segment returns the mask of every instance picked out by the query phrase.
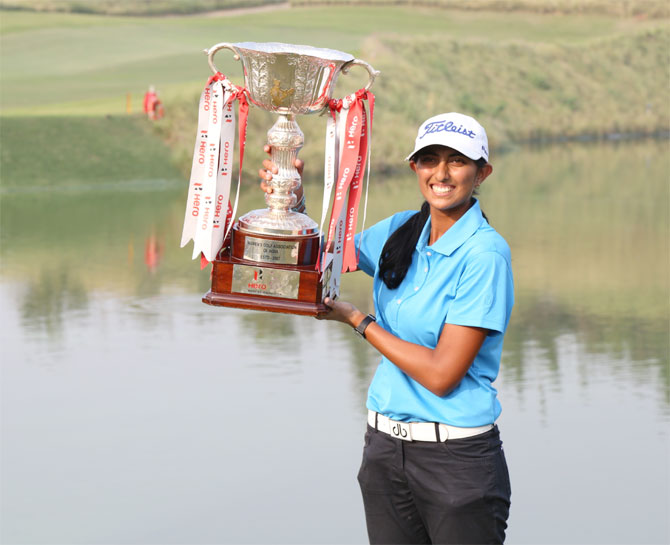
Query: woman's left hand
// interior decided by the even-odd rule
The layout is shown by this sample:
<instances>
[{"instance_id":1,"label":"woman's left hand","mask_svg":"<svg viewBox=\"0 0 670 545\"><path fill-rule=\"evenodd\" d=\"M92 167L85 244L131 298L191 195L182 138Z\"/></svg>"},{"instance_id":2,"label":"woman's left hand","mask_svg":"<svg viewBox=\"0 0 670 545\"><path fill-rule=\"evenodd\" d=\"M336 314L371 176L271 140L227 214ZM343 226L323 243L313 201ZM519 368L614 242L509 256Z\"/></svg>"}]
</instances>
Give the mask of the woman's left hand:
<instances>
[{"instance_id":1,"label":"woman's left hand","mask_svg":"<svg viewBox=\"0 0 670 545\"><path fill-rule=\"evenodd\" d=\"M363 319L366 316L352 304L347 302L333 300L332 298L326 297L323 302L326 306L330 308L330 311L317 317L319 319L333 320L348 324L352 327L357 327Z\"/></svg>"}]
</instances>

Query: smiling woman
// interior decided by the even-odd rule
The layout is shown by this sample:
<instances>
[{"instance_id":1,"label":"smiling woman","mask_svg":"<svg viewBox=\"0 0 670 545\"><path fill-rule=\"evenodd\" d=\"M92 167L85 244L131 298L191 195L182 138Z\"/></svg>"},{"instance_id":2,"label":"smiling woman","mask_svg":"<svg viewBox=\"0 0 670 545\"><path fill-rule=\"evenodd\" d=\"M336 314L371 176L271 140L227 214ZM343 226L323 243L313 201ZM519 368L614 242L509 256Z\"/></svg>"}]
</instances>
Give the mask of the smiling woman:
<instances>
[{"instance_id":1,"label":"smiling woman","mask_svg":"<svg viewBox=\"0 0 670 545\"><path fill-rule=\"evenodd\" d=\"M438 145L433 145L418 151L410 161L410 167L417 175L420 190L424 198L435 213L429 242L433 243L470 208L472 197L475 191L492 171L492 167L485 159L480 158L477 163L456 149Z\"/></svg>"},{"instance_id":2,"label":"smiling woman","mask_svg":"<svg viewBox=\"0 0 670 545\"><path fill-rule=\"evenodd\" d=\"M514 299L509 246L484 218L473 192L493 172L488 160L488 140L484 128L472 118L458 113L444 113L429 119L421 125L409 161L425 200L419 212L399 212L358 235L356 241L360 254L360 269L372 277L376 316L366 316L351 303L324 299L331 311L320 318L347 323L383 356L368 391L368 423L363 460L358 477L363 496L369 538L372 543L502 543L505 539L511 492L507 468L496 420L502 411L492 384L499 372L502 346ZM274 172L274 165L265 161L266 172Z\"/></svg>"},{"instance_id":3,"label":"smiling woman","mask_svg":"<svg viewBox=\"0 0 670 545\"><path fill-rule=\"evenodd\" d=\"M346 322L362 334L383 356L368 393L369 426L359 480L364 500L369 537L372 543L503 543L511 493L506 463L496 422L501 410L492 383L498 374L504 336L514 300L509 247L484 218L473 192L493 172L488 160L488 142L485 130L474 118L453 112L433 117L421 124L409 162L425 201L419 213L401 212L372 227L359 238L361 269L373 276L376 319L366 318L353 304L326 300L332 311L326 318ZM399 454L404 461L401 479L393 479Z\"/></svg>"}]
</instances>

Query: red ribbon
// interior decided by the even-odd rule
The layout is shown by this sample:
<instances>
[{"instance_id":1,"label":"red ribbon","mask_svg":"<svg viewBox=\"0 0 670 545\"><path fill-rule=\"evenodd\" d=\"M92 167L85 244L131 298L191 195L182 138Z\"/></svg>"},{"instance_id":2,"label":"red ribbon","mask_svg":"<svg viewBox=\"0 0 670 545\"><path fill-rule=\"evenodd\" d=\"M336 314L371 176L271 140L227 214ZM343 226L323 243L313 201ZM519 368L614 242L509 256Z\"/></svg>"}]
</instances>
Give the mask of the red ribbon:
<instances>
[{"instance_id":1,"label":"red ribbon","mask_svg":"<svg viewBox=\"0 0 670 545\"><path fill-rule=\"evenodd\" d=\"M213 82L217 81L221 81L225 79L225 77L221 72L217 72L209 78L207 82L206 87L210 86Z\"/></svg>"},{"instance_id":2,"label":"red ribbon","mask_svg":"<svg viewBox=\"0 0 670 545\"><path fill-rule=\"evenodd\" d=\"M348 214L346 224L346 230L342 272L353 271L357 270L360 252L355 252L355 245L354 241L355 233L358 217L358 209L362 192L361 180L363 179L367 161L369 148L369 139L371 138L375 96L370 91L360 90L356 94L357 100L360 100L363 114L363 122L361 140L358 158L360 165L357 165L354 178L352 181L348 204ZM362 101L366 99L369 101L369 122L366 116L365 105Z\"/></svg>"},{"instance_id":3,"label":"red ribbon","mask_svg":"<svg viewBox=\"0 0 670 545\"><path fill-rule=\"evenodd\" d=\"M329 109L331 114L335 119L337 112L338 114L341 110L343 105L343 101L340 99L330 99L328 103Z\"/></svg>"},{"instance_id":4,"label":"red ribbon","mask_svg":"<svg viewBox=\"0 0 670 545\"><path fill-rule=\"evenodd\" d=\"M357 270L357 260L354 246L354 236L358 213L358 206L360 201L361 191L361 179L366 165L368 143L367 140L367 126L365 107L361 102L362 122L359 150L358 151L354 173L351 183L347 205L345 224L345 231L342 272L353 271Z\"/></svg>"},{"instance_id":5,"label":"red ribbon","mask_svg":"<svg viewBox=\"0 0 670 545\"><path fill-rule=\"evenodd\" d=\"M245 93L248 91L242 87L237 87L237 91L234 96L233 100L237 99L239 102L238 116L239 120L238 132L239 136L239 179L241 180L243 162L246 139L247 125L249 106Z\"/></svg>"},{"instance_id":6,"label":"red ribbon","mask_svg":"<svg viewBox=\"0 0 670 545\"><path fill-rule=\"evenodd\" d=\"M330 248L335 234L336 226L344 205L345 195L349 192L347 204L345 223L345 234L343 242L343 255L342 272L353 271L357 270L358 258L355 249L354 238L358 215L358 208L362 191L361 181L366 165L374 107L374 95L370 92L363 89L355 92L355 98L349 108L347 115L345 138L343 144L338 173L338 178L325 248ZM330 100L329 105L331 115L335 116L342 108L342 100ZM369 100L370 117L368 122L366 115L365 100ZM326 263L321 258L319 263Z\"/></svg>"}]
</instances>

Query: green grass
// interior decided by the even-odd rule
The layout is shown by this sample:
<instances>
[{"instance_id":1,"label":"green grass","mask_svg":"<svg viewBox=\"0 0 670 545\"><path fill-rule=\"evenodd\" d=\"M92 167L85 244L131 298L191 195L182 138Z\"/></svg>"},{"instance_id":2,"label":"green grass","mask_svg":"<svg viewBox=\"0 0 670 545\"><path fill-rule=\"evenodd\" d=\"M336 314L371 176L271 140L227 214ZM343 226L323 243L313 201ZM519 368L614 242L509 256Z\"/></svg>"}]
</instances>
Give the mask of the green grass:
<instances>
[{"instance_id":1,"label":"green grass","mask_svg":"<svg viewBox=\"0 0 670 545\"><path fill-rule=\"evenodd\" d=\"M123 15L154 15L177 14L182 15L202 12L269 5L280 3L284 0L94 0L1 0L0 7L7 10L17 10L47 12L57 12L87 14Z\"/></svg>"},{"instance_id":2,"label":"green grass","mask_svg":"<svg viewBox=\"0 0 670 545\"><path fill-rule=\"evenodd\" d=\"M106 184L120 184L175 183L183 180L173 163L171 150L160 140L156 138L148 122L143 117L4 117L0 118L0 134L3 144L0 148L2 191L33 191L52 187L65 188L100 187Z\"/></svg>"},{"instance_id":3,"label":"green grass","mask_svg":"<svg viewBox=\"0 0 670 545\"><path fill-rule=\"evenodd\" d=\"M604 14L621 17L668 17L670 13L670 7L666 1L662 0L511 0L469 0L465 3L461 0L291 0L291 5L296 7L332 5L347 6L374 5L374 6L407 5L419 7L436 7L444 9L454 9L474 11L497 11L501 12L520 11L547 14Z\"/></svg>"},{"instance_id":4,"label":"green grass","mask_svg":"<svg viewBox=\"0 0 670 545\"><path fill-rule=\"evenodd\" d=\"M13 12L1 12L0 58L2 69L0 88L0 110L4 113L39 114L52 112L53 106L78 101L105 101L112 97L125 98L126 93L142 93L151 82L164 92L187 83L199 88L209 72L202 49L222 41L287 41L345 50L355 54L360 53L364 41L371 35L379 33L422 38L480 39L495 45L511 41L557 44L587 43L592 40L659 26L659 22L598 16L549 18L538 14L474 13L399 7L382 8L365 7L356 10L356 18L348 8L307 8L278 11L269 16L248 15L222 18L194 17L159 18L113 17ZM216 58L223 70L239 80L241 71L230 55L221 52ZM41 88L45 77L49 80L48 92ZM418 70L422 61L420 57L415 60Z\"/></svg>"},{"instance_id":5,"label":"green grass","mask_svg":"<svg viewBox=\"0 0 670 545\"><path fill-rule=\"evenodd\" d=\"M172 157L186 176L190 162L198 96L210 70L201 49L222 41L287 41L345 50L367 60L383 73L373 89L377 97L372 167L380 174L400 169L417 124L437 111L458 110L478 116L487 128L495 151L515 143L587 136L596 137L612 132L647 134L669 130L668 85L670 78L670 43L667 21L602 15L548 15L531 12L461 11L414 6L358 7L348 7L311 7L276 11L269 15L248 14L214 18L202 16L165 18L123 17L2 11L0 41L0 113L13 119L39 117L42 124L49 117L58 118L66 139L80 137L72 132L92 121L63 122L64 117L115 118L120 123L125 116L126 98L130 94L134 114L140 110L142 95L150 84L156 85L167 110L166 120L157 126L159 136L172 147ZM301 153L317 177L322 159L323 119L308 115L298 120L306 135L306 147ZM261 156L260 148L272 117L254 108L250 119L247 173L253 177ZM339 80L335 95L340 96L365 84L365 71L357 69ZM215 57L218 67L242 84L240 64L224 51ZM19 157L21 141L5 132L3 152ZM11 164L3 167L3 184L12 171ZM129 119L128 133L136 129L137 120ZM149 144L144 136L138 145ZM49 148L50 140L39 144Z\"/></svg>"},{"instance_id":6,"label":"green grass","mask_svg":"<svg viewBox=\"0 0 670 545\"><path fill-rule=\"evenodd\" d=\"M546 14L603 14L620 17L669 17L670 7L665 0L469 0L465 3L461 0L289 0L292 7L317 7L326 5L353 6L359 8L366 5L381 6L403 5L407 6L478 11L486 10L503 12L516 11L536 12ZM210 11L271 5L284 2L282 0L89 0L0 0L0 8L20 10L115 15L144 15L187 14Z\"/></svg>"},{"instance_id":7,"label":"green grass","mask_svg":"<svg viewBox=\"0 0 670 545\"><path fill-rule=\"evenodd\" d=\"M465 41L448 38L406 38L402 36L371 38L362 47L362 56L383 73L373 89L377 97L373 136L373 171L379 174L391 174L403 168L403 159L410 150L416 128L426 117L440 111L456 110L475 115L487 128L495 159L497 152L514 145L570 139L598 139L620 134L635 136L666 134L670 128L667 83L670 79L670 31L653 30L577 45L518 43L494 43L477 39ZM170 118L164 126L165 134L179 155L178 161L185 172L188 168L196 117L196 94L173 103ZM299 118L307 142L300 155L317 176L322 160L324 123L322 119L314 116ZM261 160L260 146L273 119L265 113L253 108L250 116L248 161L250 175L255 177L255 167ZM340 80L339 95L349 82L347 77Z\"/></svg>"},{"instance_id":8,"label":"green grass","mask_svg":"<svg viewBox=\"0 0 670 545\"><path fill-rule=\"evenodd\" d=\"M667 83L670 79L670 31L656 30L595 41L578 45L483 42L478 40L460 41L449 38L383 38L366 43L366 55L387 77L380 78L376 91L380 98L389 102L385 109L395 117L394 124L404 131L416 126L426 117L426 111L449 109L461 110L477 116L487 128L494 143L578 137L585 135L597 136L607 133L654 133L668 130L670 123ZM414 99L404 107L398 98L413 94ZM421 54L421 68L417 69L413 60ZM400 78L401 73L411 73L410 78Z\"/></svg>"}]
</instances>

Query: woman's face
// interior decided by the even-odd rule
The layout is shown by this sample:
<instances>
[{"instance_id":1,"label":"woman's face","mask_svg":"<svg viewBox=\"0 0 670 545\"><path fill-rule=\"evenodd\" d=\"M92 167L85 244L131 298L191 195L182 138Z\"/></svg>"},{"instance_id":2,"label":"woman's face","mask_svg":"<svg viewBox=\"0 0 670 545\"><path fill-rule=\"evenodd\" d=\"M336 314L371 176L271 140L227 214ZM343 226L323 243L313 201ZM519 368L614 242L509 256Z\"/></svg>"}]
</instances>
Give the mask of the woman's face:
<instances>
[{"instance_id":1,"label":"woman's face","mask_svg":"<svg viewBox=\"0 0 670 545\"><path fill-rule=\"evenodd\" d=\"M417 155L415 159L410 161L410 168L416 173L421 193L430 206L433 213L438 211L455 219L459 218L469 209L473 192L491 172L492 168L490 164L480 167L471 159L451 148L438 145L434 145L421 150Z\"/></svg>"}]
</instances>

